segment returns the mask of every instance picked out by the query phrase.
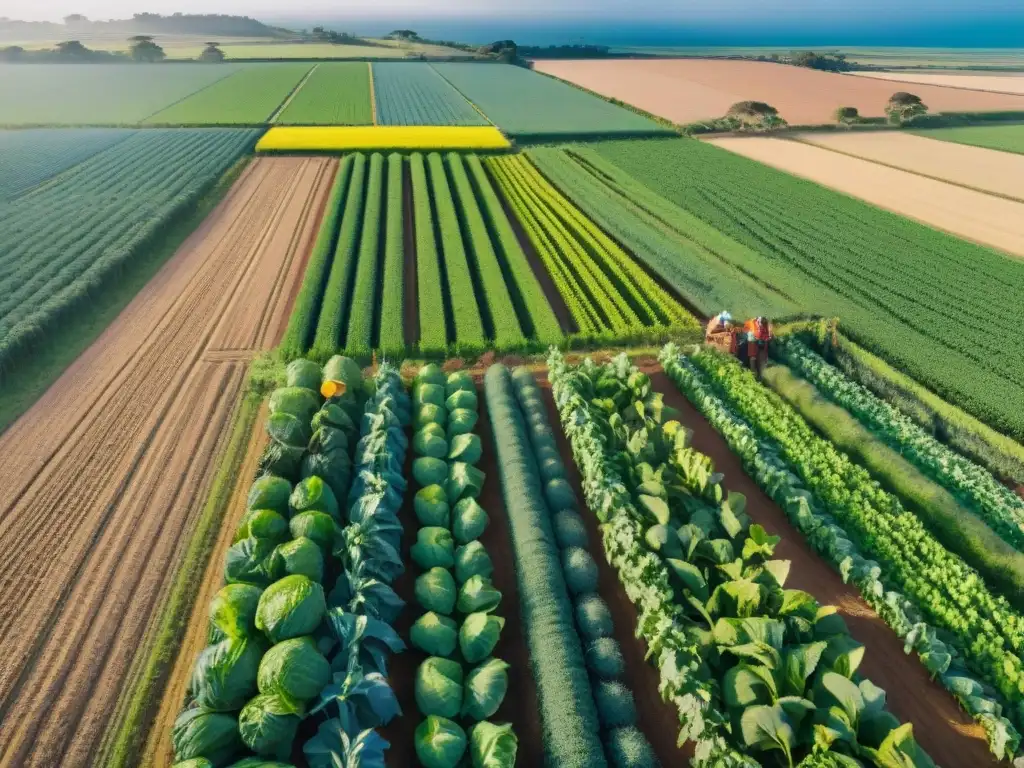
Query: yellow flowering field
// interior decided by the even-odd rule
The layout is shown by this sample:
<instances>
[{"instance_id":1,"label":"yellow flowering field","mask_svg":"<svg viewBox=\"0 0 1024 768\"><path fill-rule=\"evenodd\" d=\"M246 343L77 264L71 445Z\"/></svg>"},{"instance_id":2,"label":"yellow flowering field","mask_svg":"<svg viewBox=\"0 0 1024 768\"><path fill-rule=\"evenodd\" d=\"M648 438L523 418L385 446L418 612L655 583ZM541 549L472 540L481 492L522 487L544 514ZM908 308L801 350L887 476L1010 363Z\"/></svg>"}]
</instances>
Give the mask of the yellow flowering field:
<instances>
[{"instance_id":1,"label":"yellow flowering field","mask_svg":"<svg viewBox=\"0 0 1024 768\"><path fill-rule=\"evenodd\" d=\"M257 143L257 151L347 151L370 150L497 150L510 148L509 140L496 128L489 126L336 126L332 127L273 127Z\"/></svg>"}]
</instances>

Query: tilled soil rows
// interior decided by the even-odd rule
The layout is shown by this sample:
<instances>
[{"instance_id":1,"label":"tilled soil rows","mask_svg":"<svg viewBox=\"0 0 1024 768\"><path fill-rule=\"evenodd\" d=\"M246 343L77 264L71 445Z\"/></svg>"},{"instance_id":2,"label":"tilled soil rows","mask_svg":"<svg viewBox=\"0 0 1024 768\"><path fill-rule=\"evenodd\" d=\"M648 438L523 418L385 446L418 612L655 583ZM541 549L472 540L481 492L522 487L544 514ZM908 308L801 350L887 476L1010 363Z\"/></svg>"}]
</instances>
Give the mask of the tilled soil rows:
<instances>
[{"instance_id":1,"label":"tilled soil rows","mask_svg":"<svg viewBox=\"0 0 1024 768\"><path fill-rule=\"evenodd\" d=\"M0 463L4 468L6 494L0 504L0 751L0 765L72 767L90 765L141 644L204 500L244 380L247 361L257 351L277 341L287 317L289 300L300 277L336 165L331 159L268 158L254 161L210 217L104 333L0 439Z\"/></svg>"}]
</instances>

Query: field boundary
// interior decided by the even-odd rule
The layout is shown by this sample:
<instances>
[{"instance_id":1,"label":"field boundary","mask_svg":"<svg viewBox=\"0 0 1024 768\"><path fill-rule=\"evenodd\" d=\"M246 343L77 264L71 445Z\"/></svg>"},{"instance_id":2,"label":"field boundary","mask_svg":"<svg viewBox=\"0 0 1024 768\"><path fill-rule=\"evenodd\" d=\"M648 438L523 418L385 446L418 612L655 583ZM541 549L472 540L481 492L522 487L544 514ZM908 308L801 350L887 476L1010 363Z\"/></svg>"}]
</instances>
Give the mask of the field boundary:
<instances>
[{"instance_id":1,"label":"field boundary","mask_svg":"<svg viewBox=\"0 0 1024 768\"><path fill-rule=\"evenodd\" d=\"M273 112L266 122L271 125L275 124L282 114L287 108L295 97L310 78L315 71L319 68L320 64L317 63L303 76L284 100L279 106L275 112Z\"/></svg>"},{"instance_id":2,"label":"field boundary","mask_svg":"<svg viewBox=\"0 0 1024 768\"><path fill-rule=\"evenodd\" d=\"M464 93L458 88L431 64L430 65L431 70L466 101L488 124L493 126L504 132L501 128L488 117L483 110Z\"/></svg>"},{"instance_id":3,"label":"field boundary","mask_svg":"<svg viewBox=\"0 0 1024 768\"><path fill-rule=\"evenodd\" d=\"M209 88L238 74L243 71L244 67L227 73L223 76L172 102L151 113L134 125L137 127L144 127L150 119L164 111L200 93ZM164 127L158 124L151 127ZM101 128L106 126L97 126Z\"/></svg>"},{"instance_id":4,"label":"field boundary","mask_svg":"<svg viewBox=\"0 0 1024 768\"><path fill-rule=\"evenodd\" d=\"M374 78L372 61L367 63L369 82L369 90L371 110L371 124L376 127L379 123L378 120Z\"/></svg>"}]
</instances>

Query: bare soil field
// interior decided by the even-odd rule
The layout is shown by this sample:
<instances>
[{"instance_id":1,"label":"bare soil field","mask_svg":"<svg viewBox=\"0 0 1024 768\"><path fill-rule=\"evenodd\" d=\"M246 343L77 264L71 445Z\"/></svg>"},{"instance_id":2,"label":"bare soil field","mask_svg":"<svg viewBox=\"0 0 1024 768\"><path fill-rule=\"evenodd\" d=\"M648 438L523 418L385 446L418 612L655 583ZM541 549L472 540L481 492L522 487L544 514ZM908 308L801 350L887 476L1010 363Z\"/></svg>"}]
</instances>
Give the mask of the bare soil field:
<instances>
[{"instance_id":1,"label":"bare soil field","mask_svg":"<svg viewBox=\"0 0 1024 768\"><path fill-rule=\"evenodd\" d=\"M974 242L1000 249L1014 256L1024 257L1024 204L958 186L788 139L757 136L708 139L710 143L815 182Z\"/></svg>"},{"instance_id":2,"label":"bare soil field","mask_svg":"<svg viewBox=\"0 0 1024 768\"><path fill-rule=\"evenodd\" d=\"M894 131L880 132L838 132L834 133L808 132L786 137L834 151L980 191L1024 201L1024 156L928 138L924 136Z\"/></svg>"},{"instance_id":3,"label":"bare soil field","mask_svg":"<svg viewBox=\"0 0 1024 768\"><path fill-rule=\"evenodd\" d=\"M0 766L89 766L137 653L204 500L252 354L276 342L317 226L315 214L324 204L335 165L334 160L276 158L255 160L210 217L104 333L0 439L0 463L4 468L7 492L0 506L0 737Z\"/></svg>"},{"instance_id":4,"label":"bare soil field","mask_svg":"<svg viewBox=\"0 0 1024 768\"><path fill-rule=\"evenodd\" d=\"M747 514L770 533L783 537L776 550L776 557L793 562L786 587L805 590L821 603L835 605L849 627L852 636L866 647L866 653L859 671L886 691L888 708L900 721L913 723L915 738L934 759L946 768L980 768L999 764L988 750L984 730L961 711L953 698L929 677L925 667L915 658L904 654L902 641L859 596L854 586L845 584L837 573L809 547L800 533L791 525L783 512L744 471L738 457L731 452L724 440L692 406L663 372L651 374L654 390L665 394L665 403L680 412L680 421L694 432L692 447L712 458L716 470L725 474L725 487L747 496Z\"/></svg>"},{"instance_id":5,"label":"bare soil field","mask_svg":"<svg viewBox=\"0 0 1024 768\"><path fill-rule=\"evenodd\" d=\"M687 123L723 116L732 104L745 100L764 101L777 108L781 116L792 125L834 123L834 111L841 106L854 106L865 116L882 116L889 97L900 88L882 80L855 77L766 62L730 60L678 59L674 60L546 60L535 62L535 69L558 77L606 96L615 98L677 123ZM941 87L937 85L919 85L914 90L933 112L1024 110L1024 96L1008 95Z\"/></svg>"},{"instance_id":6,"label":"bare soil field","mask_svg":"<svg viewBox=\"0 0 1024 768\"><path fill-rule=\"evenodd\" d=\"M887 72L878 72L858 71L850 74L862 77L920 85L946 87L1006 94L1024 94L1024 73L1016 74L1006 73L997 75L986 73L923 73L911 71ZM931 105L926 99L925 104Z\"/></svg>"}]
</instances>

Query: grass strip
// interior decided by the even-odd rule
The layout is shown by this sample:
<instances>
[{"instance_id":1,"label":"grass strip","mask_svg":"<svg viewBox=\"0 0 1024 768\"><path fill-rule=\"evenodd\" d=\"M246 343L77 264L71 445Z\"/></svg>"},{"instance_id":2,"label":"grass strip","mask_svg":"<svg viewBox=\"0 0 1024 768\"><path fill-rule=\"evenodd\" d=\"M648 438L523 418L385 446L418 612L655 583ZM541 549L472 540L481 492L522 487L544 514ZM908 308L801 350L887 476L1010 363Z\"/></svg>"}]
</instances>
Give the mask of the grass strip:
<instances>
[{"instance_id":1,"label":"grass strip","mask_svg":"<svg viewBox=\"0 0 1024 768\"><path fill-rule=\"evenodd\" d=\"M256 422L263 396L261 391L250 389L241 400L236 410L228 443L223 454L207 498L167 599L159 614L158 630L137 678L131 688L123 692L121 699L127 702L124 714L108 733L109 754L103 764L108 768L128 768L140 764L140 751L145 745L153 719L160 706L162 695L193 611L198 591L196 587L202 581L237 479L237 475Z\"/></svg>"}]
</instances>

